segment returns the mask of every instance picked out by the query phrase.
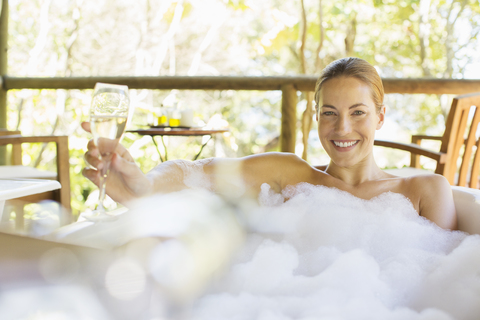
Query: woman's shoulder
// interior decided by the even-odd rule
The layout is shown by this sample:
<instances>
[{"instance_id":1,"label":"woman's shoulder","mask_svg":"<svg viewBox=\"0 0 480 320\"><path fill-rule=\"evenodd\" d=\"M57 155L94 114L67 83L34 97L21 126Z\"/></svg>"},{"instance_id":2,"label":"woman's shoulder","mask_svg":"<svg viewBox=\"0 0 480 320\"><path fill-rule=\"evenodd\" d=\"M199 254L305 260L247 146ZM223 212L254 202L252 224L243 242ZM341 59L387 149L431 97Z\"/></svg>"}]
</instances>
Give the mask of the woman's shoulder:
<instances>
[{"instance_id":1,"label":"woman's shoulder","mask_svg":"<svg viewBox=\"0 0 480 320\"><path fill-rule=\"evenodd\" d=\"M439 190L437 189L446 189L451 190L450 185L448 181L444 176L437 174L425 174L421 175L418 175L406 178L405 178L408 183L410 187L412 187L418 191L422 191L422 193L429 192L434 192Z\"/></svg>"},{"instance_id":2,"label":"woman's shoulder","mask_svg":"<svg viewBox=\"0 0 480 320\"><path fill-rule=\"evenodd\" d=\"M396 188L401 193L408 197L413 203L417 202L419 208L421 200L428 198L434 198L442 194L451 194L451 188L446 178L438 174L423 174L414 176L404 177L389 175L391 179L396 180Z\"/></svg>"},{"instance_id":3,"label":"woman's shoulder","mask_svg":"<svg viewBox=\"0 0 480 320\"><path fill-rule=\"evenodd\" d=\"M408 178L409 193L419 198L419 213L443 228L448 229L456 229L456 215L451 186L448 181L444 176L436 174L430 174L426 175L420 175Z\"/></svg>"},{"instance_id":4,"label":"woman's shoulder","mask_svg":"<svg viewBox=\"0 0 480 320\"><path fill-rule=\"evenodd\" d=\"M411 176L400 176L384 172L384 178L391 180L396 180L402 187L410 189L421 189L427 191L425 187L429 186L434 187L441 187L445 188L450 186L447 180L444 176L437 174L432 173L422 174Z\"/></svg>"}]
</instances>

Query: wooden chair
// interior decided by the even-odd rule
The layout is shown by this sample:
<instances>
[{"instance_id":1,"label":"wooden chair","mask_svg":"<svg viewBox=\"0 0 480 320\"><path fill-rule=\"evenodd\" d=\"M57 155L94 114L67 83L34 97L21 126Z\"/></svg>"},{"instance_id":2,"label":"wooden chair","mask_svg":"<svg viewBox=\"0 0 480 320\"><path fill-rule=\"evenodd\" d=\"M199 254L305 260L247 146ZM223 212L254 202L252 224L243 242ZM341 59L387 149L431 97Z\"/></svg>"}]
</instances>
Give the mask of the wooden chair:
<instances>
[{"instance_id":1,"label":"wooden chair","mask_svg":"<svg viewBox=\"0 0 480 320\"><path fill-rule=\"evenodd\" d=\"M379 140L375 140L375 145L403 150L411 153L411 161L410 166L415 170L408 170L414 174L420 173L419 157L424 156L432 159L437 162L435 173L445 176L451 185L466 186L473 188L479 188L480 147L480 141L477 136L477 131L480 120L480 92L462 95L454 97L447 119L445 129L443 136L412 135L412 144L406 144L388 141ZM441 141L440 151L433 151L425 149L420 146L422 140L434 140ZM474 109L473 117L469 117L470 109ZM393 174L402 175L401 168Z\"/></svg>"},{"instance_id":2,"label":"wooden chair","mask_svg":"<svg viewBox=\"0 0 480 320\"><path fill-rule=\"evenodd\" d=\"M12 131L0 130L0 146L12 145L11 152L10 165L0 167L2 173L0 178L29 178L58 180L62 187L61 189L25 197L18 199L23 203L32 203L44 200L53 200L59 203L67 213L68 217L64 217L60 224L66 224L71 222L71 205L69 163L69 157L68 136L23 136L17 131ZM32 143L55 143L56 147L56 172L44 171L22 165L22 154L21 144L31 144Z\"/></svg>"}]
</instances>

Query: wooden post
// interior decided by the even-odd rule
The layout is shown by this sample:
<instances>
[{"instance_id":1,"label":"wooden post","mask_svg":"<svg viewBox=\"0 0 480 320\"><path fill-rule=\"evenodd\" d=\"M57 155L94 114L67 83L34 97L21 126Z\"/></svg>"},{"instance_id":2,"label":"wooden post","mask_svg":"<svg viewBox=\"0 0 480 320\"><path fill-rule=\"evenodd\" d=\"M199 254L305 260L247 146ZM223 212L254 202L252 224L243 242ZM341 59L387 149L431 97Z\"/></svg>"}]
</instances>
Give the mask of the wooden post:
<instances>
[{"instance_id":1,"label":"wooden post","mask_svg":"<svg viewBox=\"0 0 480 320\"><path fill-rule=\"evenodd\" d=\"M1 0L0 15L0 129L7 129L7 91L3 80L5 75L7 75L8 67L7 57L8 41L8 0ZM0 148L0 165L6 163L6 149L4 146Z\"/></svg>"},{"instance_id":2,"label":"wooden post","mask_svg":"<svg viewBox=\"0 0 480 320\"><path fill-rule=\"evenodd\" d=\"M72 223L73 221L71 214L71 193L70 174L69 155L68 136L56 136L56 148L57 156L56 158L57 162L56 164L57 168L58 180L62 186L60 190L58 190L59 194L59 201L65 210L65 212L61 214L60 221L61 225L66 225Z\"/></svg>"},{"instance_id":3,"label":"wooden post","mask_svg":"<svg viewBox=\"0 0 480 320\"><path fill-rule=\"evenodd\" d=\"M297 95L297 90L293 85L289 84L290 85L283 85L281 89L282 91L282 117L280 139L281 152L288 152L295 153L296 129L296 125L297 119L296 115Z\"/></svg>"},{"instance_id":4,"label":"wooden post","mask_svg":"<svg viewBox=\"0 0 480 320\"><path fill-rule=\"evenodd\" d=\"M7 98L5 85L3 79L4 76L7 75L8 69L7 57L8 39L8 0L1 0L2 2L1 10L0 15L0 78L1 76L0 83L0 128L6 128L6 114Z\"/></svg>"}]
</instances>

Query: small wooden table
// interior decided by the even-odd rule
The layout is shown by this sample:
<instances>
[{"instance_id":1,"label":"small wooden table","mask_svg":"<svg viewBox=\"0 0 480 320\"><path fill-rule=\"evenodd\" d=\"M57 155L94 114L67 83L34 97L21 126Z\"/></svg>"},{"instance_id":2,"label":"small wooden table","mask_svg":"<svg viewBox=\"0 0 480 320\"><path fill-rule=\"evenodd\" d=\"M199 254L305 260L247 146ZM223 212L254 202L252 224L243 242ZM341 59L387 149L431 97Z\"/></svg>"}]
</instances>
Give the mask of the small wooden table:
<instances>
[{"instance_id":1,"label":"small wooden table","mask_svg":"<svg viewBox=\"0 0 480 320\"><path fill-rule=\"evenodd\" d=\"M0 221L2 220L4 205L6 200L14 199L19 198L30 195L49 191L58 189L62 188L59 182L55 180L33 179L0 179Z\"/></svg>"},{"instance_id":2,"label":"small wooden table","mask_svg":"<svg viewBox=\"0 0 480 320\"><path fill-rule=\"evenodd\" d=\"M193 127L189 128L185 127L153 127L145 129L140 129L126 130L129 132L136 133L140 135L147 135L151 136L159 154L161 161L163 162L168 160L168 155L166 146L162 136L205 136L207 135L211 137L204 143L202 145L199 151L192 160L196 160L200 155L204 148L213 136L213 135L222 133L230 131L227 129L204 129ZM160 136L164 148L165 154L165 160L162 156L158 149L158 146L154 138L156 136Z\"/></svg>"}]
</instances>

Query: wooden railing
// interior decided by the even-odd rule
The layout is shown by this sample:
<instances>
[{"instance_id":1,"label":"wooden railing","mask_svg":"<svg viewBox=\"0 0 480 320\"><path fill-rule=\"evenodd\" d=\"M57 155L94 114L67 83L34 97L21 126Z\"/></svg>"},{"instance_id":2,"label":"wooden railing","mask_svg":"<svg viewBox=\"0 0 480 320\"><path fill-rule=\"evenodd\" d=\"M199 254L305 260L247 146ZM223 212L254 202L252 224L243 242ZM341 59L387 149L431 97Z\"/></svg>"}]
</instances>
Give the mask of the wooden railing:
<instances>
[{"instance_id":1,"label":"wooden railing","mask_svg":"<svg viewBox=\"0 0 480 320\"><path fill-rule=\"evenodd\" d=\"M3 90L24 89L92 89L96 82L106 82L126 84L133 89L151 89L168 90L172 89L187 90L258 90L262 91L279 90L286 85L292 85L297 91L314 91L317 76L268 76L256 77L234 76L172 76L138 77L131 76L125 77L109 77L105 76L85 77L60 77L40 78L13 77L4 75L0 77L0 86ZM392 78L383 78L385 93L418 94L462 94L480 91L480 80L454 79L418 79L408 78L404 79Z\"/></svg>"},{"instance_id":2,"label":"wooden railing","mask_svg":"<svg viewBox=\"0 0 480 320\"><path fill-rule=\"evenodd\" d=\"M314 91L317 78L312 76L253 77L231 76L205 77L197 76L134 77L73 77L31 78L3 76L0 80L0 87L2 91L21 89L92 89L96 82L118 83L127 85L132 89L145 89L168 90L174 89L185 90L256 90L263 91L282 90L282 117L280 139L280 150L287 152L294 152L296 136L296 119L297 91ZM383 82L386 93L431 94L460 94L480 91L480 80L430 79L400 79L384 78Z\"/></svg>"}]
</instances>

